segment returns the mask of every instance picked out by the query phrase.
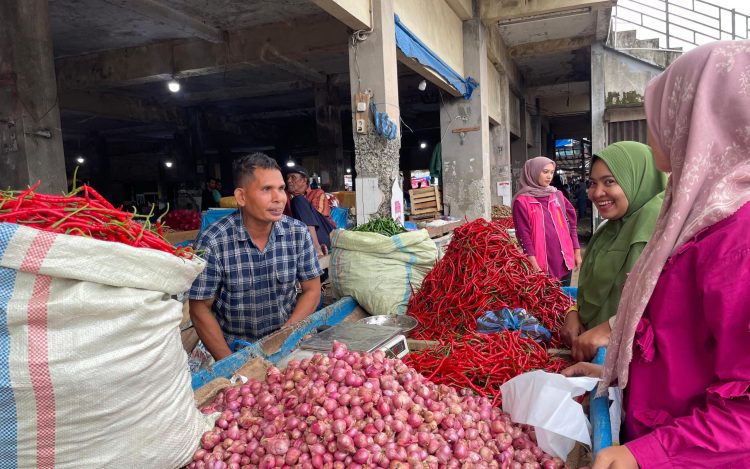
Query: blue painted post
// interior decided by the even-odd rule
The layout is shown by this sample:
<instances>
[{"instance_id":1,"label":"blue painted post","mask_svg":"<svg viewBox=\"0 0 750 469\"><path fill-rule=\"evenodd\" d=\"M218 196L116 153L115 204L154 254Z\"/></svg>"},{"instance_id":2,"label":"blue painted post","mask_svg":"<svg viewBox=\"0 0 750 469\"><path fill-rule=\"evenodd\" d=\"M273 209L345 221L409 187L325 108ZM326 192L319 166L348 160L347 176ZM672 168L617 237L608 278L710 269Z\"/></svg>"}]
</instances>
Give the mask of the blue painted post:
<instances>
[{"instance_id":1,"label":"blue painted post","mask_svg":"<svg viewBox=\"0 0 750 469\"><path fill-rule=\"evenodd\" d=\"M590 407L590 420L592 425L593 439L593 453L595 457L600 450L612 446L612 435L609 411L609 400L607 395L600 397L594 397L597 389L595 387L591 394ZM606 354L606 347L600 347L592 362L603 366Z\"/></svg>"}]
</instances>

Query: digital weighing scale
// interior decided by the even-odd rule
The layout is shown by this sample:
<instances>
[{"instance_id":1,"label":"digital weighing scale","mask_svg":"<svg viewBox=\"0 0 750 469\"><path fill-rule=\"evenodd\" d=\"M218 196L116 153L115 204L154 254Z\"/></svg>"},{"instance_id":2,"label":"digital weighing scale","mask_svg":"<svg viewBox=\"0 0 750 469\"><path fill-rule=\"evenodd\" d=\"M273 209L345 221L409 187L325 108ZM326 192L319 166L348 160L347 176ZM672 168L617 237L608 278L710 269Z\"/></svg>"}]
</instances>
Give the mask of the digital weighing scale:
<instances>
[{"instance_id":1,"label":"digital weighing scale","mask_svg":"<svg viewBox=\"0 0 750 469\"><path fill-rule=\"evenodd\" d=\"M377 350L383 350L388 358L402 358L409 352L405 337L402 333L402 329L397 327L358 323L344 323L325 330L301 342L299 347L278 363L279 368L283 368L292 359L300 360L311 357L315 353L329 353L335 340L346 344L349 350L363 352L371 352Z\"/></svg>"}]
</instances>

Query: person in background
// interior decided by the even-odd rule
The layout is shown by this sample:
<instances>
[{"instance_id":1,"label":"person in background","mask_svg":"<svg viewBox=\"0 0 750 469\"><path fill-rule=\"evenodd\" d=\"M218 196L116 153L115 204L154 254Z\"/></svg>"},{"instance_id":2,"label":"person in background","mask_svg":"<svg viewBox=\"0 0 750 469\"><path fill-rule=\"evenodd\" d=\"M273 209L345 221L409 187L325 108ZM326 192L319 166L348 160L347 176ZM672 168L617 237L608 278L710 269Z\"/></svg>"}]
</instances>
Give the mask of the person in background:
<instances>
[{"instance_id":1,"label":"person in background","mask_svg":"<svg viewBox=\"0 0 750 469\"><path fill-rule=\"evenodd\" d=\"M581 256L576 224L576 213L570 202L554 187L550 185L555 171L555 162L543 156L539 156L526 162L520 181L520 188L512 204L512 213L517 237L522 247L534 269L546 272L551 276L560 280L566 286L570 284L572 270L581 265Z\"/></svg>"},{"instance_id":2,"label":"person in background","mask_svg":"<svg viewBox=\"0 0 750 469\"><path fill-rule=\"evenodd\" d=\"M206 186L202 193L201 204L201 209L205 211L210 208L214 208L219 206L219 200L215 199L214 192L216 189L217 180L214 178L209 178L206 184Z\"/></svg>"},{"instance_id":3,"label":"person in background","mask_svg":"<svg viewBox=\"0 0 750 469\"><path fill-rule=\"evenodd\" d=\"M587 201L588 203L587 186L586 181L582 179L578 183L576 189L576 205L579 219L585 217L587 213Z\"/></svg>"},{"instance_id":4,"label":"person in background","mask_svg":"<svg viewBox=\"0 0 750 469\"><path fill-rule=\"evenodd\" d=\"M188 292L190 315L199 337L206 348L217 361L231 354L228 344L237 339L252 342L283 327L299 322L314 312L320 300L320 277L322 273L307 227L300 222L284 215L283 211L287 199L284 180L277 162L262 153L256 153L241 157L234 162L235 189L234 195L240 209L208 227L196 241L195 248L206 261L206 266ZM301 294L297 294L297 282L301 288Z\"/></svg>"},{"instance_id":5,"label":"person in background","mask_svg":"<svg viewBox=\"0 0 750 469\"><path fill-rule=\"evenodd\" d=\"M645 101L649 138L657 168L670 174L663 205L652 236L625 284L609 343L603 370L582 362L564 371L568 375L602 373L601 390L614 383L624 390L624 445L600 450L593 464L593 469L708 468L750 468L750 246L750 50L750 41L713 42L685 53L646 86Z\"/></svg>"},{"instance_id":6,"label":"person in background","mask_svg":"<svg viewBox=\"0 0 750 469\"><path fill-rule=\"evenodd\" d=\"M336 226L330 216L332 209L323 190L310 188L307 172L301 166L296 166L287 171L286 180L289 199L286 213L307 225L314 244L319 255L327 254L330 247L330 234Z\"/></svg>"},{"instance_id":7,"label":"person in background","mask_svg":"<svg viewBox=\"0 0 750 469\"><path fill-rule=\"evenodd\" d=\"M551 182L551 186L555 187L566 199L571 200L571 199L567 184L564 184L559 174L555 173Z\"/></svg>"},{"instance_id":8,"label":"person in background","mask_svg":"<svg viewBox=\"0 0 750 469\"><path fill-rule=\"evenodd\" d=\"M587 247L578 281L577 303L568 311L561 334L564 343L572 348L574 360L591 360L599 346L606 346L609 338L609 325L605 323L615 315L625 281L651 236L663 202L663 193L666 186L666 175L657 169L650 148L642 143L625 141L610 145L593 156L589 182L588 197L598 209L601 216L608 221L595 232Z\"/></svg>"}]
</instances>

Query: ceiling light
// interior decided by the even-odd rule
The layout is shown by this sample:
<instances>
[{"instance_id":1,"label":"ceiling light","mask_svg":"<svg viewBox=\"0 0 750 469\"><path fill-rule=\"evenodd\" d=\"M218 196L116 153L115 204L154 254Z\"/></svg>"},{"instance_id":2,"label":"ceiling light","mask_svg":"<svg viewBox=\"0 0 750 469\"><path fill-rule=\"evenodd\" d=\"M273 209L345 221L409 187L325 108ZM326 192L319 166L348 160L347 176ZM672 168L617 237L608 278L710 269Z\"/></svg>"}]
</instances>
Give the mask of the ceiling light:
<instances>
[{"instance_id":1,"label":"ceiling light","mask_svg":"<svg viewBox=\"0 0 750 469\"><path fill-rule=\"evenodd\" d=\"M346 171L348 174L351 173L351 168L347 168Z\"/></svg>"},{"instance_id":2,"label":"ceiling light","mask_svg":"<svg viewBox=\"0 0 750 469\"><path fill-rule=\"evenodd\" d=\"M425 91L427 86L426 80L421 80L419 84L418 85L418 89L421 91Z\"/></svg>"},{"instance_id":3,"label":"ceiling light","mask_svg":"<svg viewBox=\"0 0 750 469\"><path fill-rule=\"evenodd\" d=\"M173 79L167 83L167 86L170 92L175 93L176 93L180 91L181 87L180 83L177 80Z\"/></svg>"},{"instance_id":4,"label":"ceiling light","mask_svg":"<svg viewBox=\"0 0 750 469\"><path fill-rule=\"evenodd\" d=\"M165 161L165 163L164 163L167 168L172 168L173 164L173 162L171 161Z\"/></svg>"},{"instance_id":5,"label":"ceiling light","mask_svg":"<svg viewBox=\"0 0 750 469\"><path fill-rule=\"evenodd\" d=\"M290 159L286 162L286 166L289 167L294 167L295 165L294 161Z\"/></svg>"},{"instance_id":6,"label":"ceiling light","mask_svg":"<svg viewBox=\"0 0 750 469\"><path fill-rule=\"evenodd\" d=\"M81 155L80 155L76 157L76 161L78 164L82 164L85 163L85 158Z\"/></svg>"},{"instance_id":7,"label":"ceiling light","mask_svg":"<svg viewBox=\"0 0 750 469\"><path fill-rule=\"evenodd\" d=\"M423 149L427 148L427 143L425 142L421 142L420 144L420 148Z\"/></svg>"}]
</instances>

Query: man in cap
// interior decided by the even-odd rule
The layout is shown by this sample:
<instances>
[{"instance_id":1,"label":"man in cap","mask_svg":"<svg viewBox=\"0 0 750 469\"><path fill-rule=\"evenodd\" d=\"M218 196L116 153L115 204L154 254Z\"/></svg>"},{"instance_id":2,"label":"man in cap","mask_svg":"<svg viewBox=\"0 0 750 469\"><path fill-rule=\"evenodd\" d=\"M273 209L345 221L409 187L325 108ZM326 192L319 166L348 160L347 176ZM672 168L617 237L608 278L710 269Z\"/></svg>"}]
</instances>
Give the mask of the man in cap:
<instances>
[{"instance_id":1,"label":"man in cap","mask_svg":"<svg viewBox=\"0 0 750 469\"><path fill-rule=\"evenodd\" d=\"M287 208L292 217L303 222L307 225L314 244L319 255L326 254L330 246L330 232L336 227L330 216L331 208L325 193L322 189L311 189L309 183L309 175L303 167L297 165L287 170L286 175L287 189L290 195Z\"/></svg>"}]
</instances>

